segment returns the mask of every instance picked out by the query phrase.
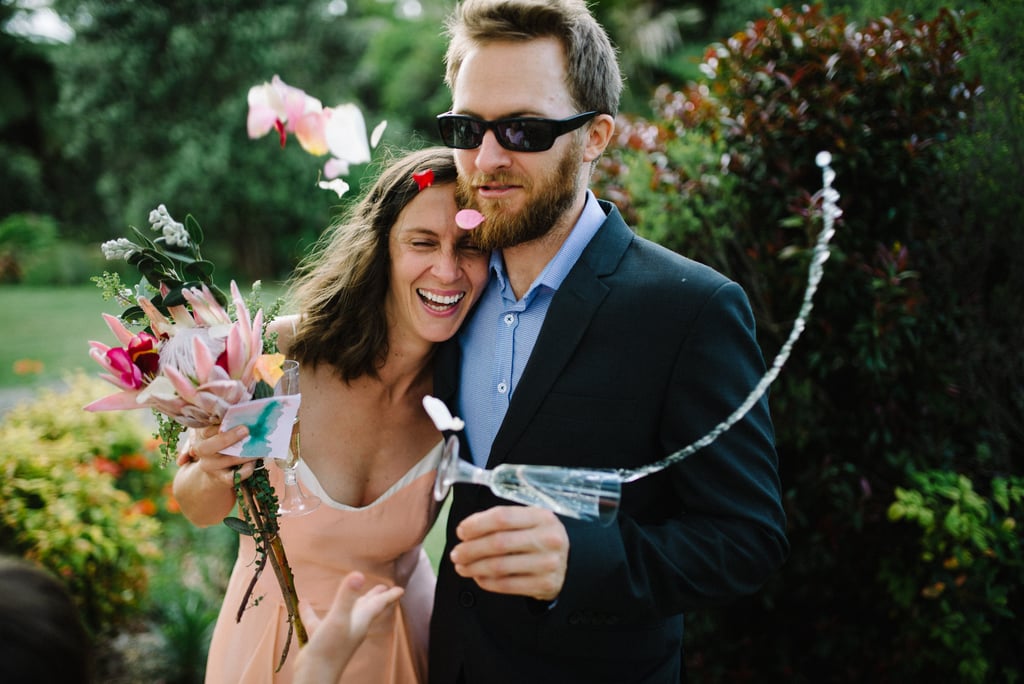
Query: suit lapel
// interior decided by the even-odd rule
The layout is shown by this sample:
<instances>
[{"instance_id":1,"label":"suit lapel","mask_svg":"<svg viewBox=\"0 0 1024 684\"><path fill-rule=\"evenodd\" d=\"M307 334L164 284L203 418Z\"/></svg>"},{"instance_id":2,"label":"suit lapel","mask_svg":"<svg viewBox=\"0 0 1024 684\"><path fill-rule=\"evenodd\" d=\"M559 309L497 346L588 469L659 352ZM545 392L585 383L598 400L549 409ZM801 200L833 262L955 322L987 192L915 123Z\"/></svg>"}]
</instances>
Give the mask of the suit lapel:
<instances>
[{"instance_id":1,"label":"suit lapel","mask_svg":"<svg viewBox=\"0 0 1024 684\"><path fill-rule=\"evenodd\" d=\"M607 294L608 288L600 279L615 271L633 236L617 211L612 205L602 202L608 217L567 276L553 298L535 345L489 455L488 468L505 461L509 453L527 427L561 371L568 362L587 329L595 313Z\"/></svg>"}]
</instances>

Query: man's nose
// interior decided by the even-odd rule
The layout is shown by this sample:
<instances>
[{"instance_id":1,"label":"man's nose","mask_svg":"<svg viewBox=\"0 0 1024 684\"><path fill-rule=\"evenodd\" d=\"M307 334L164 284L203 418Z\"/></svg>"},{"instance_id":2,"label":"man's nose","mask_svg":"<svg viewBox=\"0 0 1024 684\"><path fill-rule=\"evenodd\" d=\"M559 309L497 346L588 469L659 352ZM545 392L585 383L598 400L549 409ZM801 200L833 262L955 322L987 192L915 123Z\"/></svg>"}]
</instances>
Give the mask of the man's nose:
<instances>
[{"instance_id":1,"label":"man's nose","mask_svg":"<svg viewBox=\"0 0 1024 684\"><path fill-rule=\"evenodd\" d=\"M488 129L484 134L481 145L476 152L476 164L477 168L486 173L509 166L511 162L509 151L502 147L493 131Z\"/></svg>"}]
</instances>

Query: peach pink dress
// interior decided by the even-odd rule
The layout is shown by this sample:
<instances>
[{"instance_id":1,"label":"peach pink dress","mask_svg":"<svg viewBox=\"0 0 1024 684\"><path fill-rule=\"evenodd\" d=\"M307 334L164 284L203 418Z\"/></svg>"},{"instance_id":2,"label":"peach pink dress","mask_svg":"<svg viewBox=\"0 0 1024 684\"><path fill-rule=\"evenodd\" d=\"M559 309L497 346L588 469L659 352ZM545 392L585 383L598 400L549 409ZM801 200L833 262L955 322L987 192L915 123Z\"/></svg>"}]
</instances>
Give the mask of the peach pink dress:
<instances>
[{"instance_id":1,"label":"peach pink dress","mask_svg":"<svg viewBox=\"0 0 1024 684\"><path fill-rule=\"evenodd\" d=\"M439 444L377 500L364 507L355 508L332 501L303 462L299 464L299 478L306 491L318 494L323 504L306 516L280 518L281 535L294 576L300 601L311 606L322 618L333 600L341 579L351 570L359 570L367 576L368 586L378 583L405 586L405 593L396 608L377 619L364 643L356 650L340 681L346 684L417 684L427 680L427 642L435 576L421 544L440 510L432 495L434 476L443 445ZM255 548L252 538L241 536L238 555L212 638L206 672L207 684L290 684L298 645L293 635L290 654L280 672L275 672L287 634L287 614L274 573L268 563L252 595L260 600L248 606L238 623L235 615L254 570ZM280 493L284 483L280 468L270 463L271 481Z\"/></svg>"}]
</instances>

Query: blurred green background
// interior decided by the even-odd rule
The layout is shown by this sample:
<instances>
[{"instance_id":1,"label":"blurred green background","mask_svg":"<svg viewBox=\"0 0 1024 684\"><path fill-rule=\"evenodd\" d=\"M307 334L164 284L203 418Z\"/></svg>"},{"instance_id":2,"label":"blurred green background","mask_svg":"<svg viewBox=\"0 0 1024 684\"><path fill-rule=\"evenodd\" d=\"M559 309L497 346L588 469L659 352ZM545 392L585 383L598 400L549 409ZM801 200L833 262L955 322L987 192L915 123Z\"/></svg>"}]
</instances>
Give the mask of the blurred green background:
<instances>
[{"instance_id":1,"label":"blurred green background","mask_svg":"<svg viewBox=\"0 0 1024 684\"><path fill-rule=\"evenodd\" d=\"M595 188L617 203L640 233L722 270L750 293L765 357L771 359L790 330L806 278L806 260L818 226L814 152L832 149L844 213L808 327L771 393L792 554L782 570L755 596L689 613L684 648L692 682L1021 682L1020 616L1024 611L1024 545L1017 527L1024 516L1024 349L1024 229L1024 2L1005 0L850 0L784 7L757 0L598 0L592 7L619 47L627 85L616 140L599 164ZM115 265L102 261L98 244L146 223L149 210L163 202L177 219L193 213L206 232L204 252L218 266L218 282L263 280L272 297L319 234L391 150L436 143L432 117L447 109L441 24L452 0L200 1L0 0L0 391L0 410L82 366L92 375L86 340L110 340L98 313L109 308L88 278ZM321 163L291 141L283 151L273 135L254 141L246 136L247 91L276 75L331 105L354 101L369 125L389 121L375 160L346 176L354 190L343 199L315 187ZM208 542L211 569L182 594L176 567L152 569L151 595L136 603L144 618L123 632L165 632L172 660L192 667L166 681L201 680L201 651L234 540L188 527L161 488L171 471L155 468L144 481L167 523L160 540L171 550ZM85 464L112 458L109 436L75 407L104 387L84 382L77 395L42 394L34 408L0 424L0 456L21 468L53 451ZM59 40L37 34L47 16ZM142 498L139 482L117 484Z\"/></svg>"}]
</instances>

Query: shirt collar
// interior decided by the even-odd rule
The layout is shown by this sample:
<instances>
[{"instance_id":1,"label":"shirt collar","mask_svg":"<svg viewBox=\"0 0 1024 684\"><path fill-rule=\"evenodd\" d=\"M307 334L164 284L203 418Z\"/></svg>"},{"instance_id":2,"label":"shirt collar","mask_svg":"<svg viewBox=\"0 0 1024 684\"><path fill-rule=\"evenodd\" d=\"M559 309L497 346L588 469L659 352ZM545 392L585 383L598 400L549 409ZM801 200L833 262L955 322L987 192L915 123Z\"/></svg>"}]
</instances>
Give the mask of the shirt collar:
<instances>
[{"instance_id":1,"label":"shirt collar","mask_svg":"<svg viewBox=\"0 0 1024 684\"><path fill-rule=\"evenodd\" d=\"M542 286L554 290L558 289L586 247L607 218L592 191L588 189L584 206L580 216L570 233L558 251L531 285L523 299L530 299L536 289ZM493 250L490 260L490 270L494 273L500 292L508 298L512 298L507 275L501 250Z\"/></svg>"}]
</instances>

